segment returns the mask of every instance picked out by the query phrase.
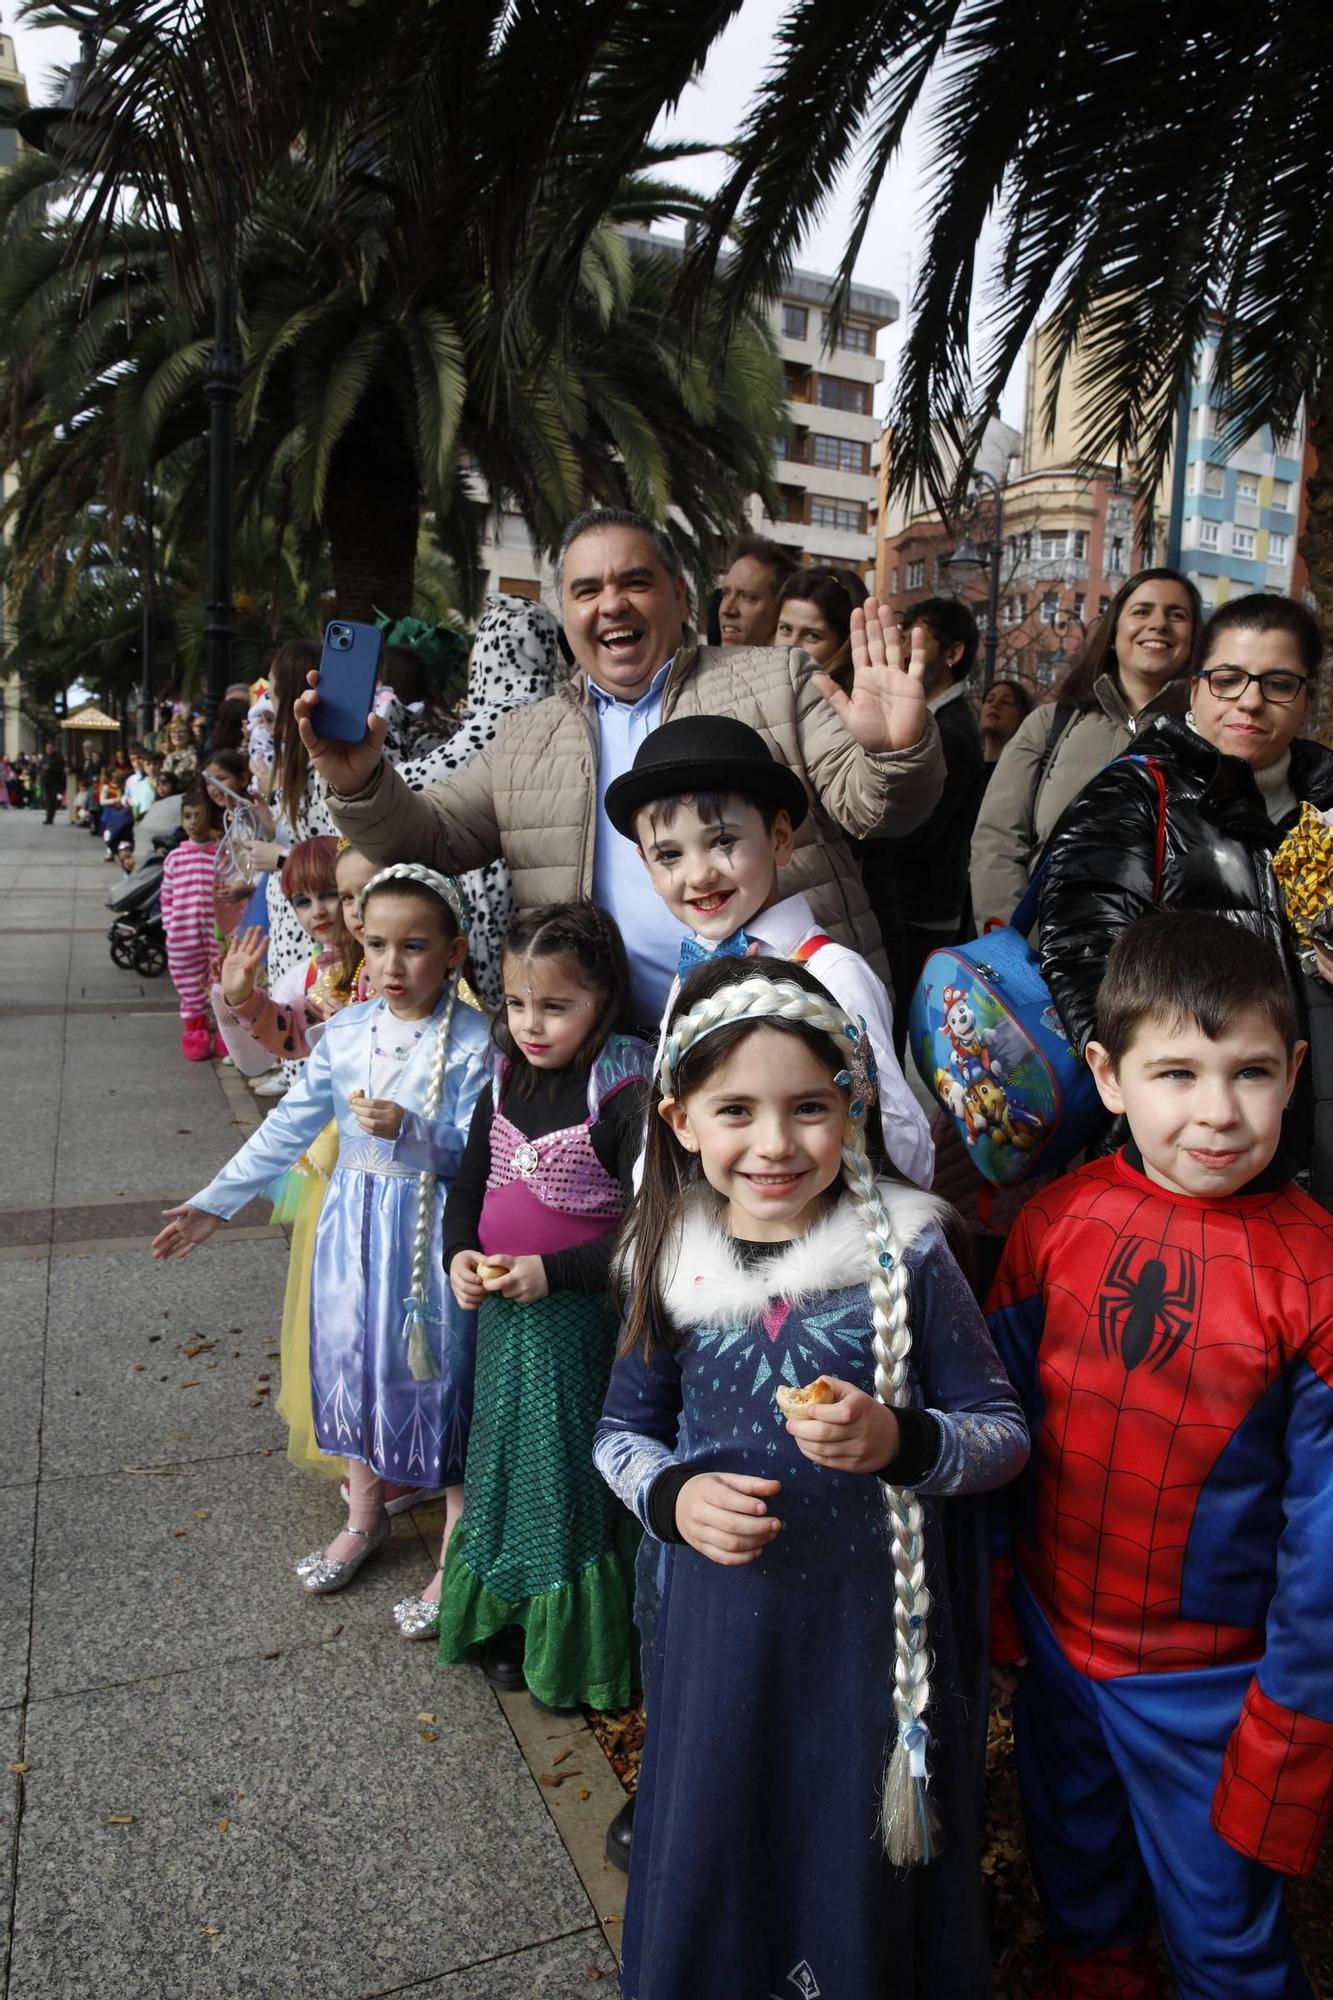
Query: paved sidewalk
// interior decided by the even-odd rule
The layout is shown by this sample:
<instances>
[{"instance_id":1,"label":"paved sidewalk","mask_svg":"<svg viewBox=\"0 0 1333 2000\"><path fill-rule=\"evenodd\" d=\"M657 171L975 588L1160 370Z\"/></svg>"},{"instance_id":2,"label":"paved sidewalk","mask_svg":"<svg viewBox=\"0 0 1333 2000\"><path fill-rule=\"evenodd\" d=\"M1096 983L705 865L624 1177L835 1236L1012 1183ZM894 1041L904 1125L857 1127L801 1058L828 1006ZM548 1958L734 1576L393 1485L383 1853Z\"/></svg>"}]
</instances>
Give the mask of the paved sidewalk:
<instances>
[{"instance_id":1,"label":"paved sidewalk","mask_svg":"<svg viewBox=\"0 0 1333 2000\"><path fill-rule=\"evenodd\" d=\"M476 1668L438 1668L432 1650L398 1640L388 1607L429 1574L438 1515L400 1518L388 1552L343 1596L306 1600L292 1578L293 1559L326 1539L335 1521L335 1488L289 1467L272 1405L287 1244L260 1204L183 1265L153 1266L146 1252L161 1207L200 1186L241 1140L250 1102L221 1067L183 1062L172 988L111 966L103 900L113 875L88 835L34 813L0 812L0 1834L8 1928L3 1991L8 2000L192 2000L192 1996L352 2000L403 1993L429 2000L522 2000L614 1991L614 1966L596 1912L614 1922L620 1882L598 1857L617 1786L587 1730L536 1716L526 1698L499 1704ZM533 1774L576 1737L580 1784L544 1791Z\"/></svg>"}]
</instances>

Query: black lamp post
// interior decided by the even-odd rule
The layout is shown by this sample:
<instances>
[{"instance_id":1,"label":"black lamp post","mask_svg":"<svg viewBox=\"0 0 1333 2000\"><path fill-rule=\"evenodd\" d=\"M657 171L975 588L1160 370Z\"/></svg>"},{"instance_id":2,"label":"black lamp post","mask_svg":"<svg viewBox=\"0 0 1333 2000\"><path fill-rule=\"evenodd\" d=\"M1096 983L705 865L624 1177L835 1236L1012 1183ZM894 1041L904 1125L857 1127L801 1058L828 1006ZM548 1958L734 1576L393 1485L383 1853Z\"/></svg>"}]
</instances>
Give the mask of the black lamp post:
<instances>
[{"instance_id":1,"label":"black lamp post","mask_svg":"<svg viewBox=\"0 0 1333 2000\"><path fill-rule=\"evenodd\" d=\"M972 476L976 485L994 494L994 510L991 541L982 552L966 532L944 565L955 583L962 586L988 572L989 581L987 623L984 642L983 697L994 679L998 645L1000 579L1004 548L1003 533L1003 485L992 475L978 468Z\"/></svg>"},{"instance_id":2,"label":"black lamp post","mask_svg":"<svg viewBox=\"0 0 1333 2000\"><path fill-rule=\"evenodd\" d=\"M237 324L235 252L235 198L230 184L222 187L215 249L213 349L204 375L204 395L210 410L208 543L208 597L205 626L206 697L204 706L207 737L230 679L234 632L233 543L234 423L240 376ZM64 167L78 164L78 126L94 127L97 115L96 97L90 86L99 38L91 29L80 34L80 54L55 105L29 108L16 122L21 137ZM141 729L150 729L153 703L151 632L153 581L152 520L153 497L150 474L145 517L143 650L140 693Z\"/></svg>"}]
</instances>

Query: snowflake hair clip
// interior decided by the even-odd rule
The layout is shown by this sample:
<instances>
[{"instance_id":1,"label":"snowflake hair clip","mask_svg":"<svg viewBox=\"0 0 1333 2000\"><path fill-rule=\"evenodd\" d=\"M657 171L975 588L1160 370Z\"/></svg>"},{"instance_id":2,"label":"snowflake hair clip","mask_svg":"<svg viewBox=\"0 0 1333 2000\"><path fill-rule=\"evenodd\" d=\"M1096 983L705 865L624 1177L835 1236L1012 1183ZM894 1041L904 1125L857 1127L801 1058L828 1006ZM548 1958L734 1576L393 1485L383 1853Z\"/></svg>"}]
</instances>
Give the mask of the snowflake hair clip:
<instances>
[{"instance_id":1,"label":"snowflake hair clip","mask_svg":"<svg viewBox=\"0 0 1333 2000\"><path fill-rule=\"evenodd\" d=\"M864 1016L858 1016L858 1027L849 1022L845 1033L854 1045L847 1064L835 1077L835 1083L852 1092L848 1115L854 1122L860 1122L877 1095L878 1069Z\"/></svg>"}]
</instances>

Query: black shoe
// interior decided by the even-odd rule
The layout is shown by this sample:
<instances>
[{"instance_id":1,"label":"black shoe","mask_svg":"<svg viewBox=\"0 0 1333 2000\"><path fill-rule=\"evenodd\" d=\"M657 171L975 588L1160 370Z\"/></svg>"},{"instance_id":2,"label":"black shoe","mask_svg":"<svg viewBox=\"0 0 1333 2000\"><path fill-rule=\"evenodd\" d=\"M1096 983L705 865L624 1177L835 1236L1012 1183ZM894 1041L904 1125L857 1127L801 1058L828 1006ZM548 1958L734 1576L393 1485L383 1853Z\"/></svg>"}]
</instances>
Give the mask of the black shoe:
<instances>
[{"instance_id":1,"label":"black shoe","mask_svg":"<svg viewBox=\"0 0 1333 2000\"><path fill-rule=\"evenodd\" d=\"M607 1828L604 1850L607 1862L622 1872L628 1873L630 1865L636 1797L630 1796Z\"/></svg>"},{"instance_id":2,"label":"black shoe","mask_svg":"<svg viewBox=\"0 0 1333 2000\"><path fill-rule=\"evenodd\" d=\"M520 1692L525 1690L527 1685L522 1666L525 1647L525 1635L521 1627L506 1627L494 1635L481 1649L481 1666L489 1683L504 1692Z\"/></svg>"}]
</instances>

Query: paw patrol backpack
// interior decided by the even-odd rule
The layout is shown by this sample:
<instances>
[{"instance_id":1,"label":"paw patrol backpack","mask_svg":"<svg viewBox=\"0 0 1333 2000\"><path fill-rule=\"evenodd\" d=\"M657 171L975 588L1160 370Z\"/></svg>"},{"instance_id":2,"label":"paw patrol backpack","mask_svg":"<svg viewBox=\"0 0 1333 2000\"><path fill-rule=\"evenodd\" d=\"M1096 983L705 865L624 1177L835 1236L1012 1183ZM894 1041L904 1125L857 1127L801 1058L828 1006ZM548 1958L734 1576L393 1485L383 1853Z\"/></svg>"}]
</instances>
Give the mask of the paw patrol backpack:
<instances>
[{"instance_id":1,"label":"paw patrol backpack","mask_svg":"<svg viewBox=\"0 0 1333 2000\"><path fill-rule=\"evenodd\" d=\"M920 1075L954 1123L978 1171L996 1186L1010 1186L1032 1175L1059 1172L1092 1139L1104 1115L1090 1070L1069 1040L1028 935L1036 926L1042 868L1038 868L1010 923L970 942L930 953L910 1003L908 1042ZM1160 894L1165 837L1165 780L1152 759L1135 759L1147 763L1157 781L1158 809L1154 903Z\"/></svg>"}]
</instances>

